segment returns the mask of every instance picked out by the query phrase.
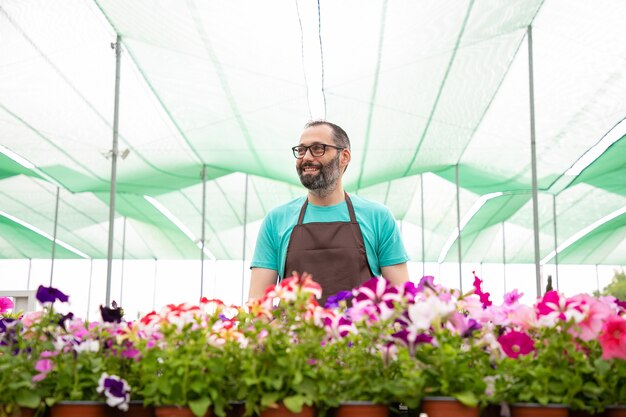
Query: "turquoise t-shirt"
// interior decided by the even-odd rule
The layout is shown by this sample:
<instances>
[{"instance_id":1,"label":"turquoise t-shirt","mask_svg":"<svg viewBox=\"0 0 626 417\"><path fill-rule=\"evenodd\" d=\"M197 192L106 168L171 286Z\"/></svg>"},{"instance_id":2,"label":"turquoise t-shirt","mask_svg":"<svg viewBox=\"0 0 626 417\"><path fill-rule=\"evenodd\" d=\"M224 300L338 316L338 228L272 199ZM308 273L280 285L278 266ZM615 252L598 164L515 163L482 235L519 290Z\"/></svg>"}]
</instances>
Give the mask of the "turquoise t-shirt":
<instances>
[{"instance_id":1,"label":"turquoise t-shirt","mask_svg":"<svg viewBox=\"0 0 626 417\"><path fill-rule=\"evenodd\" d=\"M371 201L355 195L350 195L358 224L359 223L364 240L368 262L373 273L377 276L381 275L380 267L403 263L409 260L393 215L387 207L379 203ZM271 210L264 220L259 231L254 254L251 264L251 268L257 267L275 270L283 278L287 250L292 231L297 222L301 208L305 201L306 197L300 197ZM303 223L341 221L350 222L347 204L344 200L342 203L332 206L316 206L309 203L306 210Z\"/></svg>"}]
</instances>

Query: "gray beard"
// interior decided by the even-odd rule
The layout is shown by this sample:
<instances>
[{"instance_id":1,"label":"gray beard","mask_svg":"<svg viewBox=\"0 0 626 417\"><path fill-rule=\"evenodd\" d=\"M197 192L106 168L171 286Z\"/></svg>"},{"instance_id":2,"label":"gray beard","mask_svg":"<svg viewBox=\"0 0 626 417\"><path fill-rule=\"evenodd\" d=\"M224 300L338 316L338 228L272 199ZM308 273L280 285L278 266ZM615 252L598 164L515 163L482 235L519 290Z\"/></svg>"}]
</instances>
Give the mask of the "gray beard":
<instances>
[{"instance_id":1,"label":"gray beard","mask_svg":"<svg viewBox=\"0 0 626 417\"><path fill-rule=\"evenodd\" d=\"M301 183L305 187L314 195L318 197L323 198L329 195L336 190L339 177L339 154L325 165L322 165L318 174L314 176L307 175L303 175L303 168L314 164L301 165L297 170Z\"/></svg>"}]
</instances>

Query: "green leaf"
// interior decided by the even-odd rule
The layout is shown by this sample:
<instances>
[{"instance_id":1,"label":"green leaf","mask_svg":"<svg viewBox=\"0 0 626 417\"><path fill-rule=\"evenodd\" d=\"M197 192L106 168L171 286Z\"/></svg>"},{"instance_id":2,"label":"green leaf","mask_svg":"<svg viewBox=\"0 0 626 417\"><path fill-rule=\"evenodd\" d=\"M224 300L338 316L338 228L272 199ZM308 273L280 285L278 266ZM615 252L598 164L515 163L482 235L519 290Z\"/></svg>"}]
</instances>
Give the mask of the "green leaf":
<instances>
[{"instance_id":1,"label":"green leaf","mask_svg":"<svg viewBox=\"0 0 626 417\"><path fill-rule=\"evenodd\" d=\"M305 401L305 397L300 395L293 395L295 396L286 397L283 401L287 409L294 413L300 413L302 409L303 405Z\"/></svg>"},{"instance_id":2,"label":"green leaf","mask_svg":"<svg viewBox=\"0 0 626 417\"><path fill-rule=\"evenodd\" d=\"M457 400L466 406L470 407L474 407L478 405L478 399L474 393L469 391L465 391L467 392L457 393L453 395Z\"/></svg>"},{"instance_id":3,"label":"green leaf","mask_svg":"<svg viewBox=\"0 0 626 417\"><path fill-rule=\"evenodd\" d=\"M18 393L16 400L18 405L22 407L33 408L33 409L38 407L41 401L40 397L36 393L31 390L23 390Z\"/></svg>"},{"instance_id":4,"label":"green leaf","mask_svg":"<svg viewBox=\"0 0 626 417\"><path fill-rule=\"evenodd\" d=\"M276 404L277 401L279 397L279 393L264 393L261 399L261 407L263 408L267 408L268 406Z\"/></svg>"},{"instance_id":5,"label":"green leaf","mask_svg":"<svg viewBox=\"0 0 626 417\"><path fill-rule=\"evenodd\" d=\"M208 409L211 404L211 400L207 397L206 397L195 400L189 401L189 407L194 414L198 417L202 417L207 413Z\"/></svg>"}]
</instances>

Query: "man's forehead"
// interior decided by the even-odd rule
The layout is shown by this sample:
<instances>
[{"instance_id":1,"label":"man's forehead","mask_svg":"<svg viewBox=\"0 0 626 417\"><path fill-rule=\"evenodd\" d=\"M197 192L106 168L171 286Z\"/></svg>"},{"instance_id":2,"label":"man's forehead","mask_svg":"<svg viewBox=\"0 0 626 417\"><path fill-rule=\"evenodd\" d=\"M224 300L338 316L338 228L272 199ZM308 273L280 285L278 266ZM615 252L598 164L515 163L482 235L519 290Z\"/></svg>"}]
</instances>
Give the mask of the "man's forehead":
<instances>
[{"instance_id":1,"label":"man's forehead","mask_svg":"<svg viewBox=\"0 0 626 417\"><path fill-rule=\"evenodd\" d=\"M325 125L318 125L307 128L303 131L300 138L300 143L302 144L306 142L306 144L333 144L333 134L332 130L329 126Z\"/></svg>"}]
</instances>

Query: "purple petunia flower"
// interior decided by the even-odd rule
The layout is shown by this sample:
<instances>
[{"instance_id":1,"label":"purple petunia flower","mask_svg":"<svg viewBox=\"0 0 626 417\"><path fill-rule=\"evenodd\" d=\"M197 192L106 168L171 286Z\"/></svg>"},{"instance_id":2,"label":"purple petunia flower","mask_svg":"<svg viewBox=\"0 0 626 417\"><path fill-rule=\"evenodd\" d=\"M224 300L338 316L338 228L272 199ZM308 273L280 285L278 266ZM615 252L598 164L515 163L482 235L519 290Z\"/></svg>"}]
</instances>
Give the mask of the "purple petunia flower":
<instances>
[{"instance_id":1,"label":"purple petunia flower","mask_svg":"<svg viewBox=\"0 0 626 417\"><path fill-rule=\"evenodd\" d=\"M115 323L119 323L122 321L123 311L121 307L117 307L114 301L111 307L106 307L100 306L100 310L103 322Z\"/></svg>"},{"instance_id":2,"label":"purple petunia flower","mask_svg":"<svg viewBox=\"0 0 626 417\"><path fill-rule=\"evenodd\" d=\"M431 289L435 287L434 280L435 278L432 276L423 276L420 280L416 288L416 292L420 293L424 291L427 288L431 288Z\"/></svg>"},{"instance_id":3,"label":"purple petunia flower","mask_svg":"<svg viewBox=\"0 0 626 417\"><path fill-rule=\"evenodd\" d=\"M325 308L329 309L331 308L335 308L339 307L339 303L342 301L351 299L352 297L352 291L341 291L336 294L329 296L325 305Z\"/></svg>"},{"instance_id":4,"label":"purple petunia flower","mask_svg":"<svg viewBox=\"0 0 626 417\"><path fill-rule=\"evenodd\" d=\"M127 382L119 377L114 375L108 375L107 373L103 373L98 382L97 392L101 394L104 393L107 405L111 407L116 407L123 411L128 411L128 404L130 400L130 395L131 389Z\"/></svg>"},{"instance_id":5,"label":"purple petunia flower","mask_svg":"<svg viewBox=\"0 0 626 417\"><path fill-rule=\"evenodd\" d=\"M67 302L69 298L66 294L55 288L51 287L45 287L42 285L40 285L36 293L36 299L42 304L49 303L53 303L57 300L63 302Z\"/></svg>"},{"instance_id":6,"label":"purple petunia flower","mask_svg":"<svg viewBox=\"0 0 626 417\"><path fill-rule=\"evenodd\" d=\"M432 343L433 337L425 333L419 333L404 329L391 335L393 338L408 347L411 355L415 355L415 350L418 345L424 343Z\"/></svg>"}]
</instances>

